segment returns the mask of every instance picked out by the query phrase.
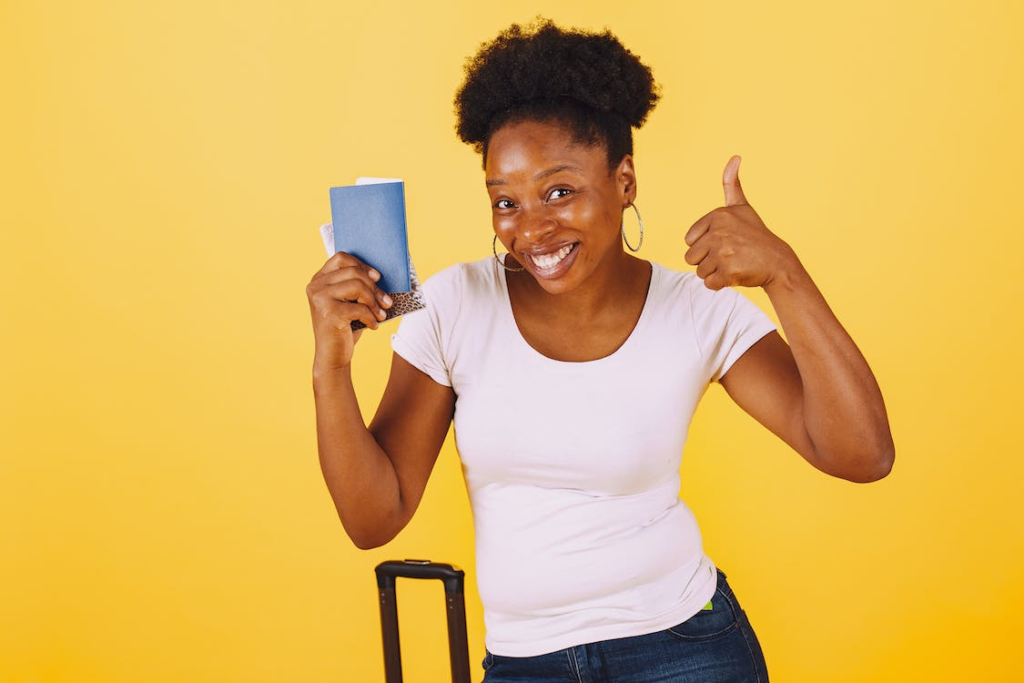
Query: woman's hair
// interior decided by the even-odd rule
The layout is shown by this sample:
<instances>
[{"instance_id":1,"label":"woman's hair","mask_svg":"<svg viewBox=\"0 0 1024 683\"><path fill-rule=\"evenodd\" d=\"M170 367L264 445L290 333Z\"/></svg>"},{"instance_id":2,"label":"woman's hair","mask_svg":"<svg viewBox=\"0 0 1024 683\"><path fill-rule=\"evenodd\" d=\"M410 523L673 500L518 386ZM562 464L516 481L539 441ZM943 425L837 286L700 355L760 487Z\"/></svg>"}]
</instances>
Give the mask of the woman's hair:
<instances>
[{"instance_id":1,"label":"woman's hair","mask_svg":"<svg viewBox=\"0 0 1024 683\"><path fill-rule=\"evenodd\" d=\"M485 163L489 141L494 132L506 124L525 120L552 121L565 126L575 141L589 145L603 143L607 150L609 168L613 169L625 155L633 152L631 127L640 128L661 95L650 70L609 31L598 33L562 29L549 20L539 18L525 28L515 23L486 44L465 65L466 78L455 97L458 136L482 155Z\"/></svg>"}]
</instances>

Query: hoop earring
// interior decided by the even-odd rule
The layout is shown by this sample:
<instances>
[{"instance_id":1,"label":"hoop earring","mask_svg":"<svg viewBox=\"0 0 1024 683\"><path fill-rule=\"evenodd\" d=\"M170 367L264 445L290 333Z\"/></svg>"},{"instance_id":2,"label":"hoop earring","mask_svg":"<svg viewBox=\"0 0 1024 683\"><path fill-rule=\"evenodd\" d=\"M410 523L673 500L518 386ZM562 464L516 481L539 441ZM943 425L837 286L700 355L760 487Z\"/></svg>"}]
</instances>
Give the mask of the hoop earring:
<instances>
[{"instance_id":1,"label":"hoop earring","mask_svg":"<svg viewBox=\"0 0 1024 683\"><path fill-rule=\"evenodd\" d=\"M626 235L624 228L624 218L620 225L620 232L621 230L623 240L629 250L635 253L641 249L643 241L644 233L643 225L640 213L635 203L631 203L630 205L634 210L639 224L640 232L638 244L635 248L631 245Z\"/></svg>"},{"instance_id":2,"label":"hoop earring","mask_svg":"<svg viewBox=\"0 0 1024 683\"><path fill-rule=\"evenodd\" d=\"M514 268L510 268L504 264L502 260L498 258L498 255L496 251L497 236L496 233L492 241L492 253L494 254L494 258L497 263L506 270L510 272L521 272L525 270L525 267Z\"/></svg>"}]
</instances>

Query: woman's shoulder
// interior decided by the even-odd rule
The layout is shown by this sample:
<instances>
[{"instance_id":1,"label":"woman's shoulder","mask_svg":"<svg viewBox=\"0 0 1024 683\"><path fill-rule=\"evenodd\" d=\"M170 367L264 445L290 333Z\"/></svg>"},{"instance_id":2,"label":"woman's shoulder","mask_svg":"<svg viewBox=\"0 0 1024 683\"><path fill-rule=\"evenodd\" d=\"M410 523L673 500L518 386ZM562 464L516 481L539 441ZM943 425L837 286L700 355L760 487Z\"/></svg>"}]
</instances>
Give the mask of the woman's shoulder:
<instances>
[{"instance_id":1,"label":"woman's shoulder","mask_svg":"<svg viewBox=\"0 0 1024 683\"><path fill-rule=\"evenodd\" d=\"M727 320L737 308L750 308L754 306L743 294L730 287L711 291L697 274L691 270L679 271L652 261L652 293L661 309L660 314L672 317L678 316L698 324L704 320Z\"/></svg>"},{"instance_id":2,"label":"woman's shoulder","mask_svg":"<svg viewBox=\"0 0 1024 683\"><path fill-rule=\"evenodd\" d=\"M496 306L500 300L501 290L495 269L496 263L493 258L486 258L475 262L457 263L446 267L425 279L422 285L422 290L427 306L435 310L435 315L454 323L463 311L475 311L479 314L489 307Z\"/></svg>"},{"instance_id":3,"label":"woman's shoulder","mask_svg":"<svg viewBox=\"0 0 1024 683\"><path fill-rule=\"evenodd\" d=\"M686 295L686 299L692 304L714 305L720 303L731 302L742 295L730 286L719 290L712 290L705 286L704 282L694 271L688 270L682 271L671 268L651 260L654 280L658 282L658 286L661 293L667 295Z\"/></svg>"},{"instance_id":4,"label":"woman's shoulder","mask_svg":"<svg viewBox=\"0 0 1024 683\"><path fill-rule=\"evenodd\" d=\"M701 285L701 281L692 270L683 271L672 268L655 261L650 261L652 269L652 289L657 288L658 295L669 296L683 294L691 295L695 287Z\"/></svg>"},{"instance_id":5,"label":"woman's shoulder","mask_svg":"<svg viewBox=\"0 0 1024 683\"><path fill-rule=\"evenodd\" d=\"M446 267L427 278L423 283L424 290L428 292L465 295L495 289L497 284L495 269L492 258L485 258L477 261L456 263Z\"/></svg>"}]
</instances>

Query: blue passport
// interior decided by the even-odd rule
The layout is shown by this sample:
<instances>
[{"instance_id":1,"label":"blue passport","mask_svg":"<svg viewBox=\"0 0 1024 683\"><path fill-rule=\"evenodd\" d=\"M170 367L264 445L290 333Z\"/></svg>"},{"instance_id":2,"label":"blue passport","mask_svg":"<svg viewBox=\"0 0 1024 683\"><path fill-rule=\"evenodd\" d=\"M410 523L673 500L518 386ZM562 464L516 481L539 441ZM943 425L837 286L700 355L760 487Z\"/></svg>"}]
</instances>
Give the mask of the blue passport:
<instances>
[{"instance_id":1,"label":"blue passport","mask_svg":"<svg viewBox=\"0 0 1024 683\"><path fill-rule=\"evenodd\" d=\"M330 188L332 222L321 226L320 232L328 257L339 251L349 253L379 271L382 276L377 286L392 296L393 306L386 310L386 321L424 308L426 304L408 249L404 192L404 184L399 179L359 178L355 185ZM361 329L365 325L358 320L352 322L352 330Z\"/></svg>"},{"instance_id":2,"label":"blue passport","mask_svg":"<svg viewBox=\"0 0 1024 683\"><path fill-rule=\"evenodd\" d=\"M410 260L407 240L404 183L399 180L330 188L330 197L335 251L343 251L356 257L381 273L380 288L389 293L409 292L412 288L410 278Z\"/></svg>"}]
</instances>

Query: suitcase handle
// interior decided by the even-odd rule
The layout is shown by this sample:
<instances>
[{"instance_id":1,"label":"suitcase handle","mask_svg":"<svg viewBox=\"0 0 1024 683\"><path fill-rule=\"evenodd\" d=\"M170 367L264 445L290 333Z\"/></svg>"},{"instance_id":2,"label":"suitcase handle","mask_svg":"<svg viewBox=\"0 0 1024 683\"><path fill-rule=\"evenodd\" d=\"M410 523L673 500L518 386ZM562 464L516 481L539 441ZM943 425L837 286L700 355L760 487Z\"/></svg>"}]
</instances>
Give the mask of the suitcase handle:
<instances>
[{"instance_id":1,"label":"suitcase handle","mask_svg":"<svg viewBox=\"0 0 1024 683\"><path fill-rule=\"evenodd\" d=\"M403 683L396 595L396 578L437 579L444 583L448 630L450 662L453 683L470 683L468 644L464 598L464 572L453 565L422 560L385 561L376 567L384 651L386 683Z\"/></svg>"},{"instance_id":2,"label":"suitcase handle","mask_svg":"<svg viewBox=\"0 0 1024 683\"><path fill-rule=\"evenodd\" d=\"M428 560L421 560L407 559L403 561L386 561L376 567L377 582L379 588L394 587L396 577L419 579L437 579L443 581L446 593L458 592L462 593L464 589L464 571L450 564L434 563Z\"/></svg>"}]
</instances>

